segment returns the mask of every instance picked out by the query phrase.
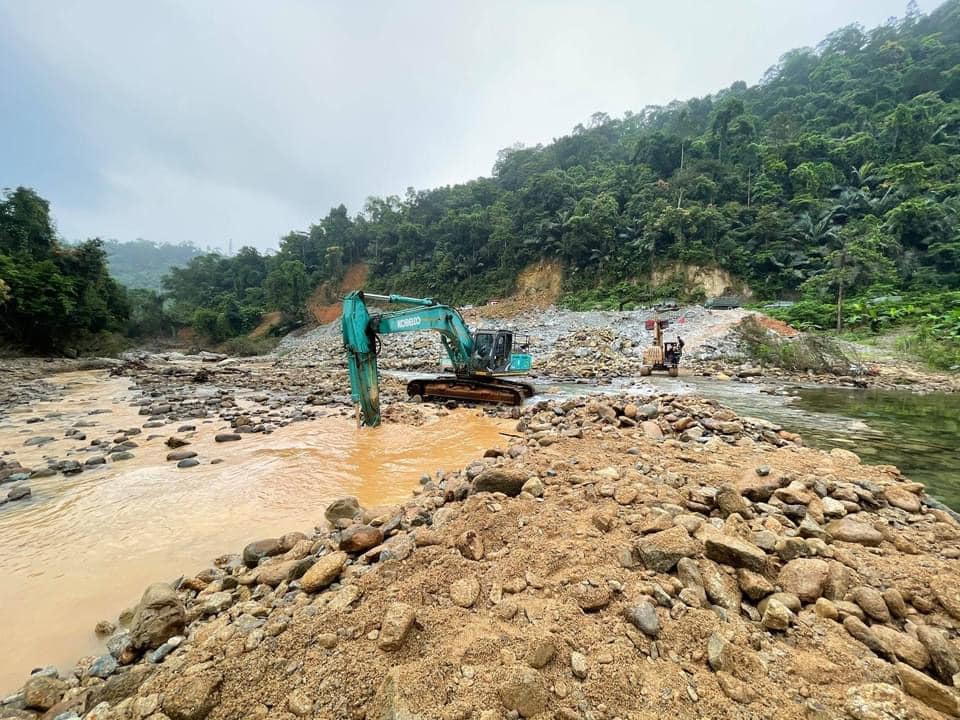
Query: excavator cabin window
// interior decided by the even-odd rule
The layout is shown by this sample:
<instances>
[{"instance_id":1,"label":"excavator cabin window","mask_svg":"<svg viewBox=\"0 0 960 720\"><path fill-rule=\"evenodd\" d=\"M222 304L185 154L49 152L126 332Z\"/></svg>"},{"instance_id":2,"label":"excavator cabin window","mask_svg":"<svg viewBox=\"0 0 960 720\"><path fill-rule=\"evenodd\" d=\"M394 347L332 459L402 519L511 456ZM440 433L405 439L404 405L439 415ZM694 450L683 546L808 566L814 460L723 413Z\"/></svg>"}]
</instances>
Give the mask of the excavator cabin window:
<instances>
[{"instance_id":1,"label":"excavator cabin window","mask_svg":"<svg viewBox=\"0 0 960 720\"><path fill-rule=\"evenodd\" d=\"M476 332L474 336L475 356L480 362L480 366L490 372L501 372L506 370L510 365L513 341L512 331L481 330Z\"/></svg>"}]
</instances>

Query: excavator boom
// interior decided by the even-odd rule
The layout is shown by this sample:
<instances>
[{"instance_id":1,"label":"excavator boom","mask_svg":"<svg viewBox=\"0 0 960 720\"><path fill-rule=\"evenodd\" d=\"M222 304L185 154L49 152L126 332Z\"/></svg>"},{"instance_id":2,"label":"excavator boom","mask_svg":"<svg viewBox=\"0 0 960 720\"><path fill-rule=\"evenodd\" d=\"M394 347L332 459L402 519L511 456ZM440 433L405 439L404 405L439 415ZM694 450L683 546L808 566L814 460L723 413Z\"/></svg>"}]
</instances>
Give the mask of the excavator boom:
<instances>
[{"instance_id":1,"label":"excavator boom","mask_svg":"<svg viewBox=\"0 0 960 720\"><path fill-rule=\"evenodd\" d=\"M376 295L355 291L346 296L343 303L342 330L351 383L351 398L359 407L361 423L372 427L380 423L379 385L377 358L380 346L379 335L423 331L437 331L457 376L414 380L408 384L408 394L429 397L516 404L533 394L533 387L527 384L502 380L494 376L530 369L530 355L512 353L513 337L512 332L482 330L472 334L459 312L454 308L439 304L429 298L413 298L397 295ZM393 312L370 315L366 303L367 299L414 306Z\"/></svg>"}]
</instances>

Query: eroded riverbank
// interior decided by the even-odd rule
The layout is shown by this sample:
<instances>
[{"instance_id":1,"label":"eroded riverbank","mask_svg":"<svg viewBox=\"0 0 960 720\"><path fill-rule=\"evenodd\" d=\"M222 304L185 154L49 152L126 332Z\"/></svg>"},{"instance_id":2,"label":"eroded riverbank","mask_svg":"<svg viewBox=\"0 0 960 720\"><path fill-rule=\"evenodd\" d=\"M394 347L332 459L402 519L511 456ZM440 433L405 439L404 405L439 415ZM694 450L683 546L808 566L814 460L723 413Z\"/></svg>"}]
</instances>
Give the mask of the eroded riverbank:
<instances>
[{"instance_id":1,"label":"eroded riverbank","mask_svg":"<svg viewBox=\"0 0 960 720\"><path fill-rule=\"evenodd\" d=\"M55 663L67 668L81 655L103 652L92 628L99 621L134 603L147 584L198 569L215 557L260 536L300 529L310 533L332 498L345 494L357 496L367 507L394 503L409 496L424 473L456 469L500 441L501 424L478 413L467 410L452 412L426 407L417 424L395 423L360 432L346 408L318 408L314 418L220 444L213 437L231 426L219 417L189 421L197 430L177 433L185 421L173 420L131 436L133 458L86 467L82 472L27 479L33 496L0 507L0 605L3 609L3 653L0 657L0 688L15 688L31 668ZM61 398L20 407L0 423L0 447L26 467L45 467L49 458L75 458L80 462L105 453L90 442L145 423L136 403L141 395L128 378L109 378L102 370L53 376L46 381L63 389ZM184 439L200 461L197 467L180 468L165 459L171 448L164 443L171 435ZM23 443L34 437L54 437L53 441L29 447ZM81 422L84 440L63 436ZM14 485L0 485L4 494Z\"/></svg>"}]
</instances>

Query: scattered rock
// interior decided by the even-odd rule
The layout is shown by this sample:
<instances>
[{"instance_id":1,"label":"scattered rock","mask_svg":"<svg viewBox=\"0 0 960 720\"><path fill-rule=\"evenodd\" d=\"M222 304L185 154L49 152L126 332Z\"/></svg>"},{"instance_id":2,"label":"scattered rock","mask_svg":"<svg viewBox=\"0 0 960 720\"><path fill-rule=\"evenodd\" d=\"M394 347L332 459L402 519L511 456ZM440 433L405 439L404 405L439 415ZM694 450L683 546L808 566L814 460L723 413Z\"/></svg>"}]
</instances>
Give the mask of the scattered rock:
<instances>
[{"instance_id":1,"label":"scattered rock","mask_svg":"<svg viewBox=\"0 0 960 720\"><path fill-rule=\"evenodd\" d=\"M186 624L186 614L184 606L174 590L168 584L156 583L147 588L136 609L130 627L130 640L134 649L152 649L159 646L170 637L182 634Z\"/></svg>"},{"instance_id":2,"label":"scattered rock","mask_svg":"<svg viewBox=\"0 0 960 720\"><path fill-rule=\"evenodd\" d=\"M415 609L409 605L401 602L395 602L388 607L382 620L378 641L378 645L382 650L391 651L399 649L403 644L416 619Z\"/></svg>"},{"instance_id":3,"label":"scattered rock","mask_svg":"<svg viewBox=\"0 0 960 720\"><path fill-rule=\"evenodd\" d=\"M304 591L312 593L317 592L328 586L338 578L348 559L348 555L342 551L337 551L324 556L317 560L300 579L300 585Z\"/></svg>"},{"instance_id":4,"label":"scattered rock","mask_svg":"<svg viewBox=\"0 0 960 720\"><path fill-rule=\"evenodd\" d=\"M453 582L450 587L450 596L453 603L460 607L467 608L472 607L478 598L481 590L479 580L474 576L470 575Z\"/></svg>"}]
</instances>

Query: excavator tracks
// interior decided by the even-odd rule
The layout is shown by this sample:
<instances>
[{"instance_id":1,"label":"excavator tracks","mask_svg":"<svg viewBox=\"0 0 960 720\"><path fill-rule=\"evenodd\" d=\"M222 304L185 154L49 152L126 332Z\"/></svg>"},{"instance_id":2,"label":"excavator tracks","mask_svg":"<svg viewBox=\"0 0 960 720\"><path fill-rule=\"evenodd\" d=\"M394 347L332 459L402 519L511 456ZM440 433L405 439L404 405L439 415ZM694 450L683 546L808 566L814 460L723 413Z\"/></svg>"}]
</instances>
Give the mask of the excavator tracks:
<instances>
[{"instance_id":1,"label":"excavator tracks","mask_svg":"<svg viewBox=\"0 0 960 720\"><path fill-rule=\"evenodd\" d=\"M414 379L407 384L407 392L410 397L419 396L423 399L452 399L495 404L514 405L521 405L524 399L531 397L535 392L531 384L487 378L438 377L427 379Z\"/></svg>"}]
</instances>

